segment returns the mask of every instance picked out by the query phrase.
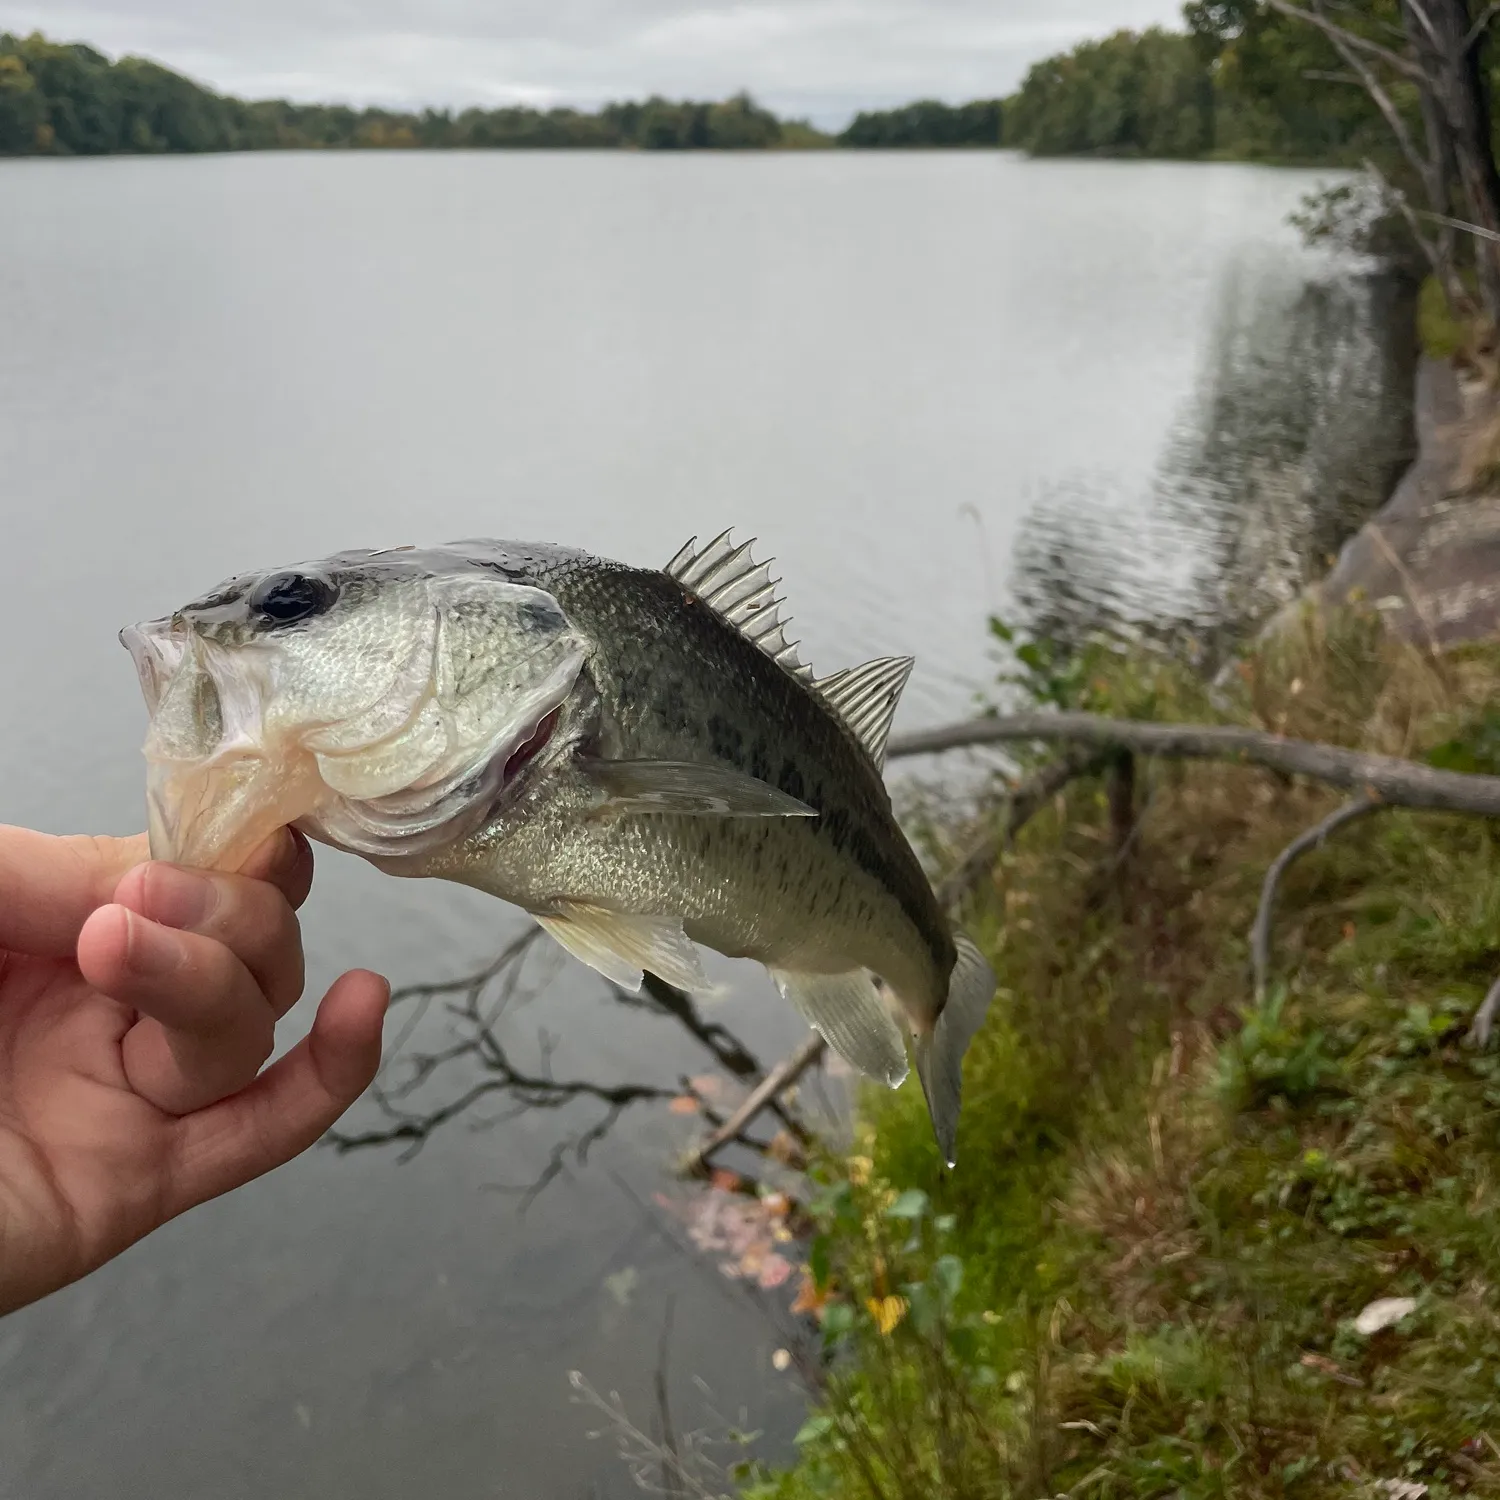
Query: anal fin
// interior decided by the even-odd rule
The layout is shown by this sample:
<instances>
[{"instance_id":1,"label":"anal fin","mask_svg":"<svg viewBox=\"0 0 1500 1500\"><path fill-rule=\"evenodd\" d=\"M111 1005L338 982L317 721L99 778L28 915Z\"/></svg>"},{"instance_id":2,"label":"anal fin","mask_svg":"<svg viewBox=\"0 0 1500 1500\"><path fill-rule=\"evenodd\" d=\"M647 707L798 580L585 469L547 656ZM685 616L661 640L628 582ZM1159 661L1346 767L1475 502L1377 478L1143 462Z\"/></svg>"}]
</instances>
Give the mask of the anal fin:
<instances>
[{"instance_id":1,"label":"anal fin","mask_svg":"<svg viewBox=\"0 0 1500 1500\"><path fill-rule=\"evenodd\" d=\"M634 993L641 988L644 970L693 995L712 994L714 989L703 970L697 949L685 934L681 917L626 913L580 903L562 902L555 913L535 916L537 921L567 952L614 983Z\"/></svg>"},{"instance_id":2,"label":"anal fin","mask_svg":"<svg viewBox=\"0 0 1500 1500\"><path fill-rule=\"evenodd\" d=\"M910 1068L900 1027L872 977L864 968L839 974L822 974L771 969L771 975L783 995L826 1040L831 1048L855 1069L894 1088L904 1080Z\"/></svg>"}]
</instances>

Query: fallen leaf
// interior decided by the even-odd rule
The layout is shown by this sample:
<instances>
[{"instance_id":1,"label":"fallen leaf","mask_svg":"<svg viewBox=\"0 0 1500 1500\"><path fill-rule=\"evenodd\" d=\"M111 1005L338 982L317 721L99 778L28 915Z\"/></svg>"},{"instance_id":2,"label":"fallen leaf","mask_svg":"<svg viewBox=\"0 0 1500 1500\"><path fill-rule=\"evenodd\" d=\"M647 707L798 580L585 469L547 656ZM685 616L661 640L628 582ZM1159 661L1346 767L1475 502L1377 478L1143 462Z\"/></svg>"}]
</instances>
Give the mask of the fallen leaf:
<instances>
[{"instance_id":1,"label":"fallen leaf","mask_svg":"<svg viewBox=\"0 0 1500 1500\"><path fill-rule=\"evenodd\" d=\"M710 1185L720 1191L730 1193L736 1192L741 1187L741 1179L738 1174L723 1168L713 1170L710 1179Z\"/></svg>"},{"instance_id":2,"label":"fallen leaf","mask_svg":"<svg viewBox=\"0 0 1500 1500\"><path fill-rule=\"evenodd\" d=\"M685 1115L696 1114L699 1109L698 1100L691 1095L678 1095L671 1100L669 1106L670 1112L677 1115Z\"/></svg>"},{"instance_id":3,"label":"fallen leaf","mask_svg":"<svg viewBox=\"0 0 1500 1500\"><path fill-rule=\"evenodd\" d=\"M1362 1335L1368 1337L1394 1326L1416 1309L1417 1303L1415 1298L1383 1298L1370 1302L1354 1319L1354 1329Z\"/></svg>"},{"instance_id":4,"label":"fallen leaf","mask_svg":"<svg viewBox=\"0 0 1500 1500\"><path fill-rule=\"evenodd\" d=\"M1400 1479L1389 1479L1377 1482L1376 1488L1384 1493L1391 1500L1421 1500L1429 1494L1429 1488L1426 1484Z\"/></svg>"},{"instance_id":5,"label":"fallen leaf","mask_svg":"<svg viewBox=\"0 0 1500 1500\"><path fill-rule=\"evenodd\" d=\"M782 1285L791 1277L793 1270L791 1262L779 1254L773 1252L763 1258L760 1267L758 1281L762 1289L773 1289Z\"/></svg>"},{"instance_id":6,"label":"fallen leaf","mask_svg":"<svg viewBox=\"0 0 1500 1500\"><path fill-rule=\"evenodd\" d=\"M889 1336L899 1324L908 1310L908 1304L905 1298L895 1295L891 1295L881 1298L869 1298L866 1304L882 1336Z\"/></svg>"},{"instance_id":7,"label":"fallen leaf","mask_svg":"<svg viewBox=\"0 0 1500 1500\"><path fill-rule=\"evenodd\" d=\"M830 1292L827 1288L820 1290L810 1273L804 1270L798 1292L790 1310L793 1314L809 1313L819 1317L829 1302Z\"/></svg>"},{"instance_id":8,"label":"fallen leaf","mask_svg":"<svg viewBox=\"0 0 1500 1500\"><path fill-rule=\"evenodd\" d=\"M760 1201L763 1209L767 1214L777 1218L784 1218L790 1210L791 1204L786 1194L774 1191L762 1197Z\"/></svg>"}]
</instances>

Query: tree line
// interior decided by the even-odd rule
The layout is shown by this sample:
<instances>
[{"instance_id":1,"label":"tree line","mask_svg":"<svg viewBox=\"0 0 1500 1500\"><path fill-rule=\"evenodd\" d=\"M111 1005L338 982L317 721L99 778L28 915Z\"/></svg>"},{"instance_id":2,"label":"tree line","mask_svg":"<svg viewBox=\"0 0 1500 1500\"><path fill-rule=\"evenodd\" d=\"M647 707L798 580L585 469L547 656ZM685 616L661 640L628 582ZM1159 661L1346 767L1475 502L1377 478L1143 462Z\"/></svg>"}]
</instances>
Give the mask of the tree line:
<instances>
[{"instance_id":1,"label":"tree line","mask_svg":"<svg viewBox=\"0 0 1500 1500\"><path fill-rule=\"evenodd\" d=\"M1121 31L1034 64L1012 96L953 106L933 99L859 115L837 136L777 116L744 93L718 103L651 99L588 109L512 107L414 112L270 100L248 101L218 94L150 60L127 57L114 61L88 46L0 34L0 154L91 154L315 148L557 148L712 149L1013 147L1033 154L1242 159L1356 166L1370 157L1399 169L1389 118L1328 32L1273 0L1190 0L1181 30ZM1374 38L1399 36L1405 0L1340 0L1330 11L1344 27ZM1397 77L1389 101L1411 130L1421 132L1421 90ZM1480 37L1487 84L1495 71L1486 37Z\"/></svg>"},{"instance_id":2,"label":"tree line","mask_svg":"<svg viewBox=\"0 0 1500 1500\"><path fill-rule=\"evenodd\" d=\"M336 148L555 148L673 150L795 149L812 147L997 146L1001 138L998 100L955 106L925 100L893 111L861 114L841 136L829 136L802 121L781 119L743 93L717 103L659 99L605 105L597 111L512 107L414 112L270 100L247 101L219 94L151 60L127 56L114 61L88 45L0 33L0 154L84 155Z\"/></svg>"}]
</instances>

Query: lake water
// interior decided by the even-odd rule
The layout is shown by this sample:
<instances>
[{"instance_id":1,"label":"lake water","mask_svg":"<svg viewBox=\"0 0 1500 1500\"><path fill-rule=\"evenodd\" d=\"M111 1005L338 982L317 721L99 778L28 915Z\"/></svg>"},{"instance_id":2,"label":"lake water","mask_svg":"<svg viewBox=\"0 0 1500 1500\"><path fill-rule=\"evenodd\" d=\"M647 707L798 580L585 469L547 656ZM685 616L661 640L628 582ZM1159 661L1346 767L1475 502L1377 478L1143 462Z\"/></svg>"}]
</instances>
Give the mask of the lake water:
<instances>
[{"instance_id":1,"label":"lake water","mask_svg":"<svg viewBox=\"0 0 1500 1500\"><path fill-rule=\"evenodd\" d=\"M0 820L56 830L131 831L142 824L142 705L117 628L174 606L231 572L340 550L481 535L565 542L642 565L664 562L685 538L733 524L777 556L805 653L821 672L891 651L919 657L899 726L962 715L987 675L984 617L1003 597L1010 546L1029 507L1082 485L1128 495L1145 488L1191 392L1221 284L1234 267L1302 264L1285 217L1315 177L1232 166L1028 162L1006 155L609 156L557 154L304 156L0 163L0 508L5 524ZM315 1152L254 1187L188 1215L86 1282L0 1324L0 1495L7 1500L390 1497L570 1497L637 1493L594 1418L569 1401L573 1368L647 1420L666 1303L676 1302L668 1364L679 1425L764 1427L773 1454L801 1418L797 1386L769 1362L781 1334L715 1270L674 1248L650 1198L694 1124L648 1106L633 1110L523 1214L498 1185L529 1182L588 1111L538 1112L478 1133L457 1122L404 1165L390 1152ZM518 928L509 908L456 888L397 883L325 850L305 921L313 990L353 963L380 968L398 982L458 976L487 960ZM550 1033L557 1076L660 1082L703 1069L706 1057L670 1022L618 1007L572 961L504 1026L523 1059ZM762 974L724 964L736 990L715 1012L769 1063L802 1035Z\"/></svg>"}]
</instances>

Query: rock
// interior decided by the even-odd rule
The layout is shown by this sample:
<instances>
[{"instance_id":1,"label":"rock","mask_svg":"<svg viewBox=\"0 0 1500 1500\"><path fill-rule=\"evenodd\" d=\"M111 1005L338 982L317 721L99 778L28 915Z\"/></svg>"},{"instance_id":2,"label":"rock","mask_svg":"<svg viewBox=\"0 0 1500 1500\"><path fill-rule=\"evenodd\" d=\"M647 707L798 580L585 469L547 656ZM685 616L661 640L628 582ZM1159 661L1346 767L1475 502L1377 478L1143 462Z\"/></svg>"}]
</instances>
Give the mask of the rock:
<instances>
[{"instance_id":1,"label":"rock","mask_svg":"<svg viewBox=\"0 0 1500 1500\"><path fill-rule=\"evenodd\" d=\"M1415 1310L1417 1303L1415 1298L1383 1298L1371 1302L1355 1317L1353 1325L1356 1331L1367 1338L1395 1325Z\"/></svg>"},{"instance_id":2,"label":"rock","mask_svg":"<svg viewBox=\"0 0 1500 1500\"><path fill-rule=\"evenodd\" d=\"M1500 493L1490 493L1482 468L1500 433L1500 395L1487 387L1462 383L1452 364L1424 357L1417 370L1415 402L1419 453L1385 506L1345 546L1319 592L1325 602L1340 604L1359 597L1380 609L1394 631L1407 640L1447 647L1500 634Z\"/></svg>"}]
</instances>

